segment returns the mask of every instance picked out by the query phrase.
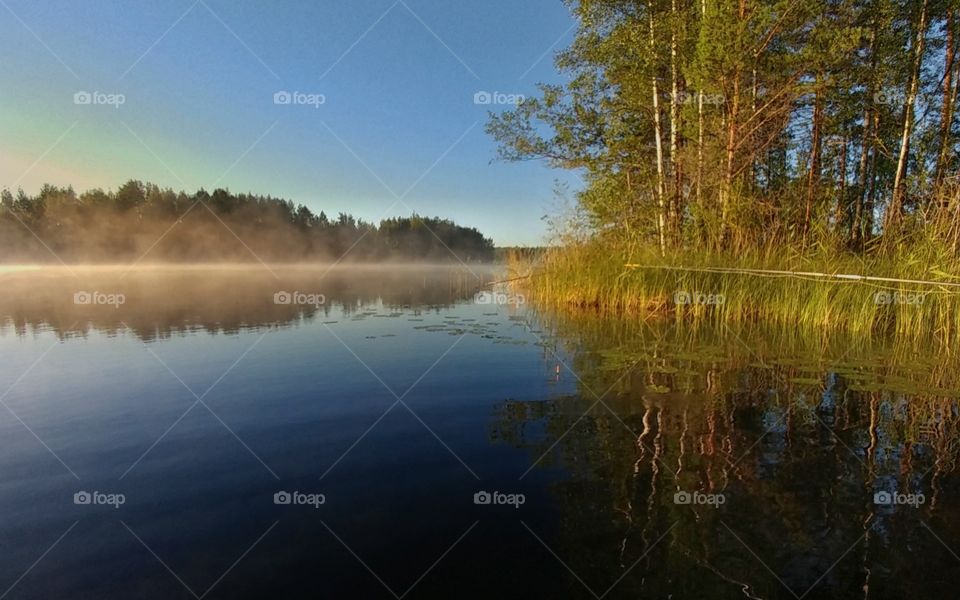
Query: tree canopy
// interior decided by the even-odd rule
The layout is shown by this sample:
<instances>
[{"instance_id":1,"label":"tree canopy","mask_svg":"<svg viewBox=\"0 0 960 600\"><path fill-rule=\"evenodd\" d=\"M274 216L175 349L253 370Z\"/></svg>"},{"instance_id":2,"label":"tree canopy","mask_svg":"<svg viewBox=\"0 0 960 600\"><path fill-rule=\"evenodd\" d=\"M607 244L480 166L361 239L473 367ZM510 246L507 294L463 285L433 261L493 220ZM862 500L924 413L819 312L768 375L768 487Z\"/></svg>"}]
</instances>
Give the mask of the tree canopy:
<instances>
[{"instance_id":1,"label":"tree canopy","mask_svg":"<svg viewBox=\"0 0 960 600\"><path fill-rule=\"evenodd\" d=\"M665 251L672 247L704 246L714 249L821 245L863 252L874 240L896 244L918 235L943 241L956 253L960 236L957 103L960 63L957 59L958 0L566 0L579 24L574 42L557 56L556 65L568 80L562 85L542 85L541 93L508 112L492 115L486 130L499 141L500 156L507 160L542 159L557 167L581 170L588 181L578 200L598 232L628 243L652 242Z\"/></svg>"},{"instance_id":2,"label":"tree canopy","mask_svg":"<svg viewBox=\"0 0 960 600\"><path fill-rule=\"evenodd\" d=\"M45 186L33 197L19 190L15 196L8 190L0 191L0 236L3 262L50 262L58 259L69 262L185 261L310 261L331 260L366 261L407 260L476 262L493 260L494 243L474 228L463 227L445 219L418 216L390 218L376 225L342 212L332 219L323 212L316 214L306 206L270 196L232 193L224 188L188 194L131 179L114 191L95 189L79 194L70 187Z\"/></svg>"}]
</instances>

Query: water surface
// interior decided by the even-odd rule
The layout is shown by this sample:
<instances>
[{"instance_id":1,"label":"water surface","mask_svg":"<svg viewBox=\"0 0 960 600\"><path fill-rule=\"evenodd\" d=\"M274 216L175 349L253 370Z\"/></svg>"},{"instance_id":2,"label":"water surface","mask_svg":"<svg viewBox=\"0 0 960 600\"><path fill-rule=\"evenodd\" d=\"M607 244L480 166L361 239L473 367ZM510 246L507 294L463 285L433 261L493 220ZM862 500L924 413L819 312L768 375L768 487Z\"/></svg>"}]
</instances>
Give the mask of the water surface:
<instances>
[{"instance_id":1,"label":"water surface","mask_svg":"<svg viewBox=\"0 0 960 600\"><path fill-rule=\"evenodd\" d=\"M849 598L952 597L960 571L956 464L958 369L948 349L903 347L889 340L799 339L791 332L715 327L695 329L676 322L545 313L528 304L476 304L473 293L498 272L480 269L392 267L380 269L187 269L6 272L0 276L0 389L1 407L0 592L10 598L141 598L240 597ZM75 493L123 494L123 505L75 504ZM123 304L74 304L74 293L123 294ZM317 506L274 503L279 493L324 494ZM276 303L276 293L323 294L323 304ZM485 491L514 504L482 504Z\"/></svg>"}]
</instances>

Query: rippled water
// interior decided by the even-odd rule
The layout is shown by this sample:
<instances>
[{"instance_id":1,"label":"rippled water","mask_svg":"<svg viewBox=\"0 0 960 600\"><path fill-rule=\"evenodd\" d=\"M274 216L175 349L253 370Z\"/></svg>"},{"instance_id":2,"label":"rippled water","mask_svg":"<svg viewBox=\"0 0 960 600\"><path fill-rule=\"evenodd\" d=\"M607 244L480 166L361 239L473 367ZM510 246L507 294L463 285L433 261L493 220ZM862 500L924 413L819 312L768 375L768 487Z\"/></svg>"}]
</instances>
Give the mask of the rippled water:
<instances>
[{"instance_id":1,"label":"rippled water","mask_svg":"<svg viewBox=\"0 0 960 600\"><path fill-rule=\"evenodd\" d=\"M0 475L0 593L9 598L231 598L249 597L844 598L952 597L960 569L956 461L959 373L950 349L905 348L886 340L801 339L791 332L722 327L693 329L683 324L537 312L532 304L476 304L473 293L497 272L393 267L386 269L228 269L3 273L0 277L0 399Z\"/></svg>"}]
</instances>

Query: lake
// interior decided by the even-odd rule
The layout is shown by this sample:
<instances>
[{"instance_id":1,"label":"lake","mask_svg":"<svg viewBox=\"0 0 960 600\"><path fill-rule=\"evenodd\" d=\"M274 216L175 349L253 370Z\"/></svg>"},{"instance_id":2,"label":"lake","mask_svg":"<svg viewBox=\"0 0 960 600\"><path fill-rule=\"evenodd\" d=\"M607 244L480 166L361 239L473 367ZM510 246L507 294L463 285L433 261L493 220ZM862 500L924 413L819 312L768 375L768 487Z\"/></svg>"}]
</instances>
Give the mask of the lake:
<instances>
[{"instance_id":1,"label":"lake","mask_svg":"<svg viewBox=\"0 0 960 600\"><path fill-rule=\"evenodd\" d=\"M914 347L883 339L805 338L790 330L545 311L516 290L480 286L507 275L500 268L398 267L279 267L9 270L0 274L0 437L5 443L0 458L0 598L850 598L955 597L960 572L959 373L955 348Z\"/></svg>"}]
</instances>

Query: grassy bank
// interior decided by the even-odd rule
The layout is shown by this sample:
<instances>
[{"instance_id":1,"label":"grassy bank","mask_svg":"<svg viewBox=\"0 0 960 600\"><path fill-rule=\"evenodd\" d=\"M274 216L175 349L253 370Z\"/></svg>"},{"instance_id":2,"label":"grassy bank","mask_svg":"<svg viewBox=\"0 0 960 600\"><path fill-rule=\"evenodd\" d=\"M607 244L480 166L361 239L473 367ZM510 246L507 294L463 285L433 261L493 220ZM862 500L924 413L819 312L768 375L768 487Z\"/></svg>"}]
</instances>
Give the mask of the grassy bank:
<instances>
[{"instance_id":1,"label":"grassy bank","mask_svg":"<svg viewBox=\"0 0 960 600\"><path fill-rule=\"evenodd\" d=\"M654 251L616 249L598 242L552 249L536 263L514 263L515 270L532 274L523 283L527 291L539 304L559 308L578 308L604 312L627 313L697 321L708 320L741 324L753 321L804 329L824 329L869 334L935 338L940 342L955 342L960 332L960 287L909 283L858 281L805 275L748 273L743 270L766 270L864 275L952 284L960 283L956 261L930 251L896 255L879 253L866 257L827 252L802 256L760 252L728 256L674 252L664 258Z\"/></svg>"}]
</instances>

